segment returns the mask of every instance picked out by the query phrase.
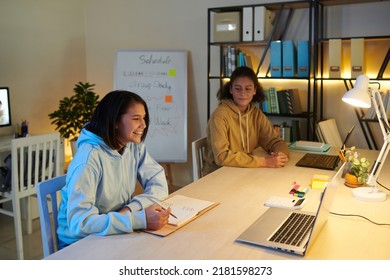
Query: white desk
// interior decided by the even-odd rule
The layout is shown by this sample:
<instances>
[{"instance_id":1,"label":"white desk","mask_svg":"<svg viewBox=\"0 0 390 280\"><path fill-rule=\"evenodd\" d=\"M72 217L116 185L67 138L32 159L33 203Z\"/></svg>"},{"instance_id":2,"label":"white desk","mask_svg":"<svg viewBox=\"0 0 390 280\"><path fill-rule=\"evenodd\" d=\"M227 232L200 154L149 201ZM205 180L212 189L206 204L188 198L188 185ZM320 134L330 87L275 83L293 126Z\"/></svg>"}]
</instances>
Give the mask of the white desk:
<instances>
[{"instance_id":1,"label":"white desk","mask_svg":"<svg viewBox=\"0 0 390 280\"><path fill-rule=\"evenodd\" d=\"M295 162L304 154L300 153L293 153L289 165L281 169L264 168L260 169L232 168L225 167L177 191L176 193L203 199L221 202L218 206L203 215L167 237L160 237L142 232L109 236L89 236L48 257L48 259L138 259L142 260L161 259L171 260L182 259L186 260L267 259L302 259L302 257L235 242L235 239L267 209L262 203L271 195L279 195L286 196L291 188L294 181L301 185L308 185L313 175L318 174L332 175L336 172L315 169L295 167ZM309 259L390 259L390 226L378 226L360 218L342 217L331 215L315 243L304 258ZM334 212L361 214L379 222L390 223L390 198L380 203L371 203L355 200L352 196L351 189L342 185L339 189L333 209ZM312 189L307 195L308 201L304 208L311 207L318 202L319 192ZM390 187L390 175L386 175L386 170L390 170L390 164L386 163L380 177L382 184ZM374 161L376 152L365 151L365 155Z\"/></svg>"}]
</instances>

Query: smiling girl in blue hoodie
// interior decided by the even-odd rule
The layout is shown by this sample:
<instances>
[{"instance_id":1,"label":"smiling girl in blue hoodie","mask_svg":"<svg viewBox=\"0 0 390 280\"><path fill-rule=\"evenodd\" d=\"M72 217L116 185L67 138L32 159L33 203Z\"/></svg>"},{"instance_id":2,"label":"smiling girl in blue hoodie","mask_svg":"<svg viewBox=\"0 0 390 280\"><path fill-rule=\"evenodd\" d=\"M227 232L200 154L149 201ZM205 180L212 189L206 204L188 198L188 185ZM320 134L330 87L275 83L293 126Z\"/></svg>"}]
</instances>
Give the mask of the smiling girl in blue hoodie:
<instances>
[{"instance_id":1,"label":"smiling girl in blue hoodie","mask_svg":"<svg viewBox=\"0 0 390 280\"><path fill-rule=\"evenodd\" d=\"M149 115L147 105L141 97L134 93L126 91L114 91L107 94L99 103L90 122L88 122L82 130L77 142L78 150L69 166L67 173L66 184L61 192L62 196L58 217L59 226L57 231L61 248L66 246L90 234L103 235L126 233L141 229L157 230L167 224L170 209L164 210L159 206L152 204L149 198L164 200L168 195L168 189L164 169L150 156L144 143L149 124ZM132 197L138 180L144 190L142 194Z\"/></svg>"}]
</instances>

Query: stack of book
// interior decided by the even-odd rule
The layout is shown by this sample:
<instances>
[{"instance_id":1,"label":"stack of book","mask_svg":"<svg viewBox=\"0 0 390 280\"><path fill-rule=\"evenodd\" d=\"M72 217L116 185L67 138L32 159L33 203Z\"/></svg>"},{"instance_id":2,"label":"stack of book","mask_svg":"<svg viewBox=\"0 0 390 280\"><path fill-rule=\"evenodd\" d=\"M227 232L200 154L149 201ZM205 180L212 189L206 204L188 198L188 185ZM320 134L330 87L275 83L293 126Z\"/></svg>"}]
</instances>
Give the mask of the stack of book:
<instances>
[{"instance_id":1,"label":"stack of book","mask_svg":"<svg viewBox=\"0 0 390 280\"><path fill-rule=\"evenodd\" d=\"M272 87L264 91L265 95L265 99L262 105L262 109L264 113L293 115L302 113L301 101L300 100L299 93L298 89L279 89Z\"/></svg>"},{"instance_id":2,"label":"stack of book","mask_svg":"<svg viewBox=\"0 0 390 280\"><path fill-rule=\"evenodd\" d=\"M223 49L223 73L224 77L230 77L232 73L237 67L246 66L247 66L253 69L251 58L248 54L245 53L240 49L233 46L225 46Z\"/></svg>"}]
</instances>

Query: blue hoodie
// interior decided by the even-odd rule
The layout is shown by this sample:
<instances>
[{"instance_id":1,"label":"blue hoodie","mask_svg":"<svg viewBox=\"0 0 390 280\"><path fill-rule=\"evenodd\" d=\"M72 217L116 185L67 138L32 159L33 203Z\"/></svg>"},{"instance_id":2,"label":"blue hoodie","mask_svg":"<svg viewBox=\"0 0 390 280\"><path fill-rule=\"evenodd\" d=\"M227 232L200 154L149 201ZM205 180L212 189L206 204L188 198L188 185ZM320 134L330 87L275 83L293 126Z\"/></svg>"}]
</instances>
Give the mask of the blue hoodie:
<instances>
[{"instance_id":1,"label":"blue hoodie","mask_svg":"<svg viewBox=\"0 0 390 280\"><path fill-rule=\"evenodd\" d=\"M103 139L93 133L83 129L77 142L78 151L69 166L67 173L66 184L61 191L62 199L59 209L57 233L61 244L70 244L90 234L105 235L133 232L133 230L146 228L145 208L153 203L147 197L153 197L159 200L165 199L168 195L168 189L164 169L148 154L145 144L128 143L122 155L105 144ZM133 197L137 180L144 189L144 193ZM132 211L125 214L118 213L124 206L128 206Z\"/></svg>"}]
</instances>

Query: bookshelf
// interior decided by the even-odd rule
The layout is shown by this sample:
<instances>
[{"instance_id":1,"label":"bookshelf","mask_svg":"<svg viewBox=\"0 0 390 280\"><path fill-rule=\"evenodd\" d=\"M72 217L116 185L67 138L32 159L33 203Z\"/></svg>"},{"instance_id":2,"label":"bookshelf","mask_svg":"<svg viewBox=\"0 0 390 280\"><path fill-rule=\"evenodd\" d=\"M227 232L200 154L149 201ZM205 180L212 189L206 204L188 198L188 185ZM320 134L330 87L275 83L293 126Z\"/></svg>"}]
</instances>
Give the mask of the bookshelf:
<instances>
[{"instance_id":1,"label":"bookshelf","mask_svg":"<svg viewBox=\"0 0 390 280\"><path fill-rule=\"evenodd\" d=\"M233 49L235 56L235 66L242 60L256 72L264 89L274 88L279 89L298 89L303 111L296 114L286 113L264 112L275 125L288 123L292 125L298 121L302 123L300 136L306 140L314 140L315 134L317 104L313 89L312 53L311 49L313 34L313 9L314 1L306 0L253 5L248 5L212 8L208 8L208 48L207 79L208 83L207 90L207 119L218 104L216 96L218 90L228 79L232 70L227 65L226 55ZM284 76L276 77L271 74L271 43L278 40L283 41L292 41L295 46L301 41L308 41L308 75L300 76L296 73L288 77ZM261 9L272 12L272 26L265 25L263 35L259 37L257 32L256 13ZM225 41L223 36L219 35L220 30L225 31L223 24L218 25L218 20L222 18L221 15L226 15L225 23L230 20L232 25L238 24L237 34L228 34ZM248 10L252 12L253 25L252 34L247 34L244 29ZM243 53L243 59L238 55L239 51ZM235 21L238 14L239 22ZM292 26L299 26L299 28L292 28Z\"/></svg>"},{"instance_id":2,"label":"bookshelf","mask_svg":"<svg viewBox=\"0 0 390 280\"><path fill-rule=\"evenodd\" d=\"M329 23L331 20L332 8L338 6L367 5L367 10L371 9L368 4L383 1L371 0L348 1L344 0L337 1L317 0L314 6L314 48L313 52L314 70L314 96L318 97L317 105L319 103L318 113L319 121L323 120L324 116L323 99L324 101L324 91L330 81L343 83L345 86L345 92L353 87L355 79L352 69L343 69L339 77L330 77L329 72L329 52L330 42L335 40L340 42L344 51L351 49L353 40L363 39L364 43L363 47L364 51L363 57L364 63L363 73L369 76L371 81L381 82L381 86L390 86L390 77L385 73L390 55L390 34L378 34L372 35L372 31L376 29L371 27L371 31L364 30L359 34L352 34L355 36L338 36L328 31ZM374 118L367 116L368 111L360 108L355 108L355 113L360 126L369 149L378 149L378 145L374 136L373 127L378 121ZM379 19L371 14L369 17L370 26L374 26L380 24ZM341 58L341 67L344 61ZM366 54L370 55L369 60ZM344 92L341 92L340 99ZM344 67L349 67L349 65L344 65ZM382 66L377 67L378 63ZM352 65L352 59L350 56L351 63Z\"/></svg>"}]
</instances>

